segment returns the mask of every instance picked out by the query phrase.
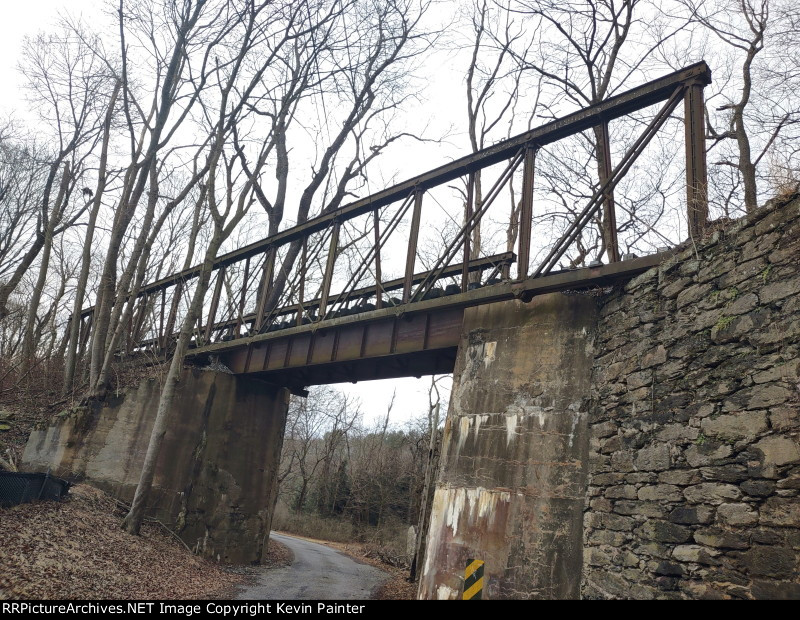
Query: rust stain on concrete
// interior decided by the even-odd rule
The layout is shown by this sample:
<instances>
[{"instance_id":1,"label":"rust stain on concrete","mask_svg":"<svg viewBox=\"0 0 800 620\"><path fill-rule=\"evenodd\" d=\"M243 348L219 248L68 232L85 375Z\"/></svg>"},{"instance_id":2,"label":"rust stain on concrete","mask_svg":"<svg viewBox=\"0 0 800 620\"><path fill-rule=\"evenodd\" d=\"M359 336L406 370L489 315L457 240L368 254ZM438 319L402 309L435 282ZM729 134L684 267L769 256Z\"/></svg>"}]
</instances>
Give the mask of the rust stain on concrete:
<instances>
[{"instance_id":1,"label":"rust stain on concrete","mask_svg":"<svg viewBox=\"0 0 800 620\"><path fill-rule=\"evenodd\" d=\"M582 559L582 517L585 498L588 443L587 420L595 318L593 299L556 294L536 298L533 303L509 302L467 310L443 441L440 471L433 503L426 558L420 580L419 598L460 598L464 564L469 557L485 560L484 598L578 598Z\"/></svg>"}]
</instances>

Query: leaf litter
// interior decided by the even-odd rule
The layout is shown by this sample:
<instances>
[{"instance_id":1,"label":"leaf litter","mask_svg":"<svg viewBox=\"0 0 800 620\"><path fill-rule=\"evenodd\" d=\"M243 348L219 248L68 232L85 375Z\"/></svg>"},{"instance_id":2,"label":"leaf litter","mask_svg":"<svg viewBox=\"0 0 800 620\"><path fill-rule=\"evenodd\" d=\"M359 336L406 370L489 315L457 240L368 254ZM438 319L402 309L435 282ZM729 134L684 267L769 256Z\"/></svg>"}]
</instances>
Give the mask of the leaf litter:
<instances>
[{"instance_id":1,"label":"leaf litter","mask_svg":"<svg viewBox=\"0 0 800 620\"><path fill-rule=\"evenodd\" d=\"M190 553L160 524L145 521L139 536L130 535L121 528L122 512L112 497L86 484L71 487L68 498L60 502L38 502L0 509L0 599L116 599L139 600L166 599L228 599L243 579L242 575Z\"/></svg>"}]
</instances>

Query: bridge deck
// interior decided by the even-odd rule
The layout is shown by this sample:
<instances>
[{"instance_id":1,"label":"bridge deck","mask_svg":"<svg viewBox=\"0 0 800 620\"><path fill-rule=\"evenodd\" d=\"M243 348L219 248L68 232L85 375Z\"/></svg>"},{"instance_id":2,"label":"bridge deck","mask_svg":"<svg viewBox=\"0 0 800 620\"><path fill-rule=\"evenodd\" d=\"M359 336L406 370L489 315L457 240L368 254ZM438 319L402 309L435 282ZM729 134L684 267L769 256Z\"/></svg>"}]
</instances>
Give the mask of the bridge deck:
<instances>
[{"instance_id":1,"label":"bridge deck","mask_svg":"<svg viewBox=\"0 0 800 620\"><path fill-rule=\"evenodd\" d=\"M435 374L452 372L465 308L514 299L527 301L537 295L558 291L581 290L586 291L627 280L659 264L674 253L670 251L596 267L571 270L516 282L505 282L454 295L327 320L323 323L310 324L209 345L190 351L189 360L201 365L215 355L235 374L249 374L298 390L310 385Z\"/></svg>"}]
</instances>

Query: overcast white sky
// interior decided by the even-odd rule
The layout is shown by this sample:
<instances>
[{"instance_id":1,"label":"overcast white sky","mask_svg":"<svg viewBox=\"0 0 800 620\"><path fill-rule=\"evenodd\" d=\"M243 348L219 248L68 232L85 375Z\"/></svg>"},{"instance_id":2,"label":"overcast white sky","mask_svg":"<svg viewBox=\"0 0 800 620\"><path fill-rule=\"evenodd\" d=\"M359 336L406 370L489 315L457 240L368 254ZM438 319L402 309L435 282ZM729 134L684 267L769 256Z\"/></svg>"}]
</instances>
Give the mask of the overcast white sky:
<instances>
[{"instance_id":1,"label":"overcast white sky","mask_svg":"<svg viewBox=\"0 0 800 620\"><path fill-rule=\"evenodd\" d=\"M0 116L10 115L24 120L26 116L24 98L21 86L24 80L17 70L23 38L52 28L60 12L67 10L73 15L82 15L87 23L97 22L96 16L102 3L97 0L35 0L27 3L5 4L3 17L0 21L0 82L3 86L0 92ZM340 384L335 387L359 397L366 422L382 419L385 415L393 394L396 390L396 398L390 421L400 426L410 418L426 414L428 407L428 391L430 384L430 377L364 382L356 384ZM459 88L460 79L454 71L448 71L446 66L434 68L435 78L431 83L430 99L423 113L433 117L441 110L443 119L453 112L437 102L452 99L453 88ZM420 145L413 147L414 156L409 158L426 168L443 163L441 153L434 146ZM433 118L431 122L442 123L442 119ZM449 395L449 382L446 390ZM425 168L414 171L422 172Z\"/></svg>"},{"instance_id":2,"label":"overcast white sky","mask_svg":"<svg viewBox=\"0 0 800 620\"><path fill-rule=\"evenodd\" d=\"M16 69L19 58L19 50L24 36L35 34L39 31L48 29L54 22L59 12L68 7L71 13L83 13L90 21L93 12L97 10L97 0L35 0L31 2L4 3L3 16L0 20L0 78L4 87L0 91L0 106L4 113L18 109L19 99L19 88L22 81Z\"/></svg>"}]
</instances>

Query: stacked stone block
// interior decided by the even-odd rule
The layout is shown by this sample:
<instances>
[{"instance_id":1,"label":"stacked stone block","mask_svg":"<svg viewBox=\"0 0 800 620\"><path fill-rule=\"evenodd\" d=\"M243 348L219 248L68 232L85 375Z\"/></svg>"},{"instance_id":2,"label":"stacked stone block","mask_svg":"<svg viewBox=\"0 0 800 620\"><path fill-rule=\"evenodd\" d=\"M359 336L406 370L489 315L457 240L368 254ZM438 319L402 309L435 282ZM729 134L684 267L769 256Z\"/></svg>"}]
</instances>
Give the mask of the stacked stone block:
<instances>
[{"instance_id":1,"label":"stacked stone block","mask_svg":"<svg viewBox=\"0 0 800 620\"><path fill-rule=\"evenodd\" d=\"M800 296L800 200L797 196L771 203L755 213L684 247L669 261L635 279L601 301L593 379L594 394L589 423L590 437L589 483L584 523L584 566L582 595L587 598L800 598Z\"/></svg>"}]
</instances>

